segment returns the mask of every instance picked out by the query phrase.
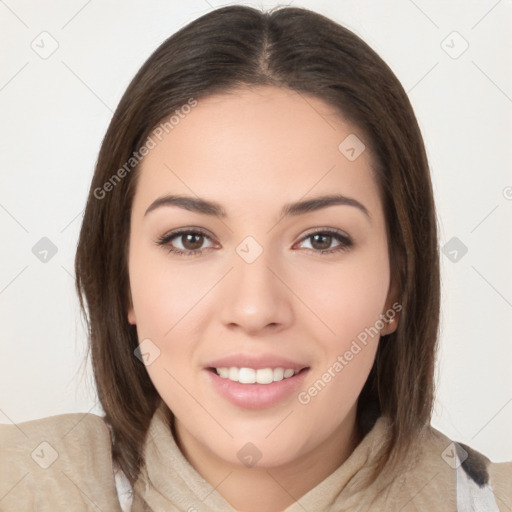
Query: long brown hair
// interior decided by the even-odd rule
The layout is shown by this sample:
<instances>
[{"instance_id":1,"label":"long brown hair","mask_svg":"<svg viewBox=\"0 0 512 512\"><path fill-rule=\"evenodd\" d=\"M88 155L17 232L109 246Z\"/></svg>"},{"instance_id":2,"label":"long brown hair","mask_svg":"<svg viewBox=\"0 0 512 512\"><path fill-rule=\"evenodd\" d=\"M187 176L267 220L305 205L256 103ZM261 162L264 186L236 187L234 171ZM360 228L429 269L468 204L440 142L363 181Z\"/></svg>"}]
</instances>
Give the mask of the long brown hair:
<instances>
[{"instance_id":1,"label":"long brown hair","mask_svg":"<svg viewBox=\"0 0 512 512\"><path fill-rule=\"evenodd\" d=\"M138 342L136 328L127 322L127 312L130 302L127 260L131 208L137 180L139 150L162 120L193 100L247 85L270 85L287 88L322 99L364 134L375 158L374 169L385 211L392 279L399 285L401 309L397 331L381 339L374 365L359 399L358 414L362 414L366 404L375 403L380 413L387 415L392 421L391 443L383 450L382 462L399 461L421 428L430 422L433 399L433 379L439 317L439 272L436 218L429 170L422 138L412 107L399 81L380 57L354 33L320 14L301 8L279 8L266 12L244 6L230 6L214 10L190 23L166 40L147 60L129 85L114 114L101 146L87 202L75 260L76 283L82 309L88 323L92 361L98 394L113 435L113 457L133 483L143 463L142 446L152 415L161 401L144 366L134 354Z\"/></svg>"}]
</instances>

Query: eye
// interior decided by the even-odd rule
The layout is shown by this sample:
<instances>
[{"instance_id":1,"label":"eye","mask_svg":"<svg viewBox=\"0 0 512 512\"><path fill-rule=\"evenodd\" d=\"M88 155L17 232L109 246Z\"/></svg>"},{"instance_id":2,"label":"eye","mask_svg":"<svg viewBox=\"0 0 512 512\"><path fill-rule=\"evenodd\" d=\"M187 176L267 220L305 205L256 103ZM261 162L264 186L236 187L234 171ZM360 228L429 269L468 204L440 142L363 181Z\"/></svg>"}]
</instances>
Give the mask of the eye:
<instances>
[{"instance_id":1,"label":"eye","mask_svg":"<svg viewBox=\"0 0 512 512\"><path fill-rule=\"evenodd\" d=\"M191 256L199 254L203 252L207 249L213 248L213 243L204 249L203 245L206 239L211 241L211 237L204 231L198 228L185 228L164 235L158 238L157 245L164 247L170 252L182 256ZM349 250L353 245L351 238L341 232L330 229L323 229L311 233L302 239L301 243L310 240L310 248L306 247L305 249L314 253L329 254ZM179 242L180 247L175 246L176 242ZM333 241L338 243L332 247Z\"/></svg>"},{"instance_id":2,"label":"eye","mask_svg":"<svg viewBox=\"0 0 512 512\"><path fill-rule=\"evenodd\" d=\"M179 255L190 256L203 252L205 248L202 248L205 239L211 240L209 236L203 230L197 229L191 229L189 228L176 231L163 235L156 241L157 245L166 247L168 251ZM177 247L173 244L175 240L179 241L182 247ZM207 249L212 247L210 245Z\"/></svg>"},{"instance_id":3,"label":"eye","mask_svg":"<svg viewBox=\"0 0 512 512\"><path fill-rule=\"evenodd\" d=\"M353 245L351 238L341 232L330 229L325 229L327 230L317 231L311 233L301 240L302 242L311 240L310 244L311 248L305 248L307 249L320 254L340 252L350 249ZM332 248L332 243L336 241L339 243Z\"/></svg>"}]
</instances>

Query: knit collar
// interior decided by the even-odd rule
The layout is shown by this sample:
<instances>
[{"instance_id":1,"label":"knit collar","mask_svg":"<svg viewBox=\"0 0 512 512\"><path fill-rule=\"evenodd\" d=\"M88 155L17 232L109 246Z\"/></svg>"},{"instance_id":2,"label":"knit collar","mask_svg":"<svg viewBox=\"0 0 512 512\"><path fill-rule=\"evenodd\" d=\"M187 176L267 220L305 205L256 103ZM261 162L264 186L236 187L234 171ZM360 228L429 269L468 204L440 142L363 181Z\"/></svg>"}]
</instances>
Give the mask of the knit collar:
<instances>
[{"instance_id":1,"label":"knit collar","mask_svg":"<svg viewBox=\"0 0 512 512\"><path fill-rule=\"evenodd\" d=\"M237 512L213 486L202 477L186 459L177 445L169 426L167 409L164 404L157 409L151 421L144 447L145 464L134 487L134 499L131 512L140 512L147 509L143 505L147 505L155 512L165 511L180 512L187 512L191 510L232 512ZM302 512L306 510L324 511L329 509L333 504L341 499L345 503L357 498L364 487L365 480L369 475L378 453L389 433L389 421L381 416L345 462L321 482L282 512Z\"/></svg>"}]
</instances>

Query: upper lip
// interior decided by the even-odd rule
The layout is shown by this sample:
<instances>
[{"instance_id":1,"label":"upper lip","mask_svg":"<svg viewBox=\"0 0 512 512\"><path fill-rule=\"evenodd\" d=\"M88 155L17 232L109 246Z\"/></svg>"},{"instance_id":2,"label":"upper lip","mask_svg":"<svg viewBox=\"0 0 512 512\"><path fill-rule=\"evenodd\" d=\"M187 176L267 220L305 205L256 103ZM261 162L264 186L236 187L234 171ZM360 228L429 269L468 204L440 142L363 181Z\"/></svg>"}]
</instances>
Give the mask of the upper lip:
<instances>
[{"instance_id":1,"label":"upper lip","mask_svg":"<svg viewBox=\"0 0 512 512\"><path fill-rule=\"evenodd\" d=\"M211 361L205 366L208 368L214 368L233 367L242 368L242 367L255 369L272 368L292 369L296 372L308 367L308 365L285 358L280 356L268 354L253 355L247 354L234 354L229 356Z\"/></svg>"}]
</instances>

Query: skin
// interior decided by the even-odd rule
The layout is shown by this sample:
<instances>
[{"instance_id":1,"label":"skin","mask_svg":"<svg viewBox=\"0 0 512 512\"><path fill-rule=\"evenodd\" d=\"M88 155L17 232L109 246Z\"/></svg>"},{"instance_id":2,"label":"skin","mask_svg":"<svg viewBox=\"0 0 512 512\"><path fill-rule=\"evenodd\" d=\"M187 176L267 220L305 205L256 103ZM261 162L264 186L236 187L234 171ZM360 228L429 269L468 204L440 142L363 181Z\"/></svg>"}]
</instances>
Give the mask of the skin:
<instances>
[{"instance_id":1,"label":"skin","mask_svg":"<svg viewBox=\"0 0 512 512\"><path fill-rule=\"evenodd\" d=\"M374 324L398 298L391 283L384 212L372 171L372 158L369 147L354 161L349 161L337 147L351 133L362 134L319 98L305 97L293 91L266 86L246 88L205 98L148 153L142 164L132 210L129 255L131 303L127 321L136 325L140 342L149 337L161 353L146 369L159 394L174 414L178 445L192 466L238 510L257 512L282 510L326 478L351 454L360 439L355 425L357 400L373 363L380 336L376 336L305 406L298 401L296 392L275 406L254 410L237 407L218 394L205 376L205 363L237 352L269 353L306 363L310 368L301 390L307 390L349 347L358 334ZM341 192L365 205L370 217L351 205L337 205L280 220L279 213L285 203ZM227 218L220 219L173 206L162 206L144 215L154 200L167 194L181 194L216 201L226 210ZM178 237L168 244L186 251L198 246L204 251L193 256L178 256L156 242L161 236L182 227L202 228L211 234L199 241ZM340 245L337 239L315 241L310 235L328 228L344 232L354 243L347 250L321 255L320 250ZM249 235L264 249L252 264L241 258L235 248ZM236 453L249 441L263 454L259 462L250 469L242 464ZM395 330L398 316L381 330L382 335Z\"/></svg>"}]
</instances>

